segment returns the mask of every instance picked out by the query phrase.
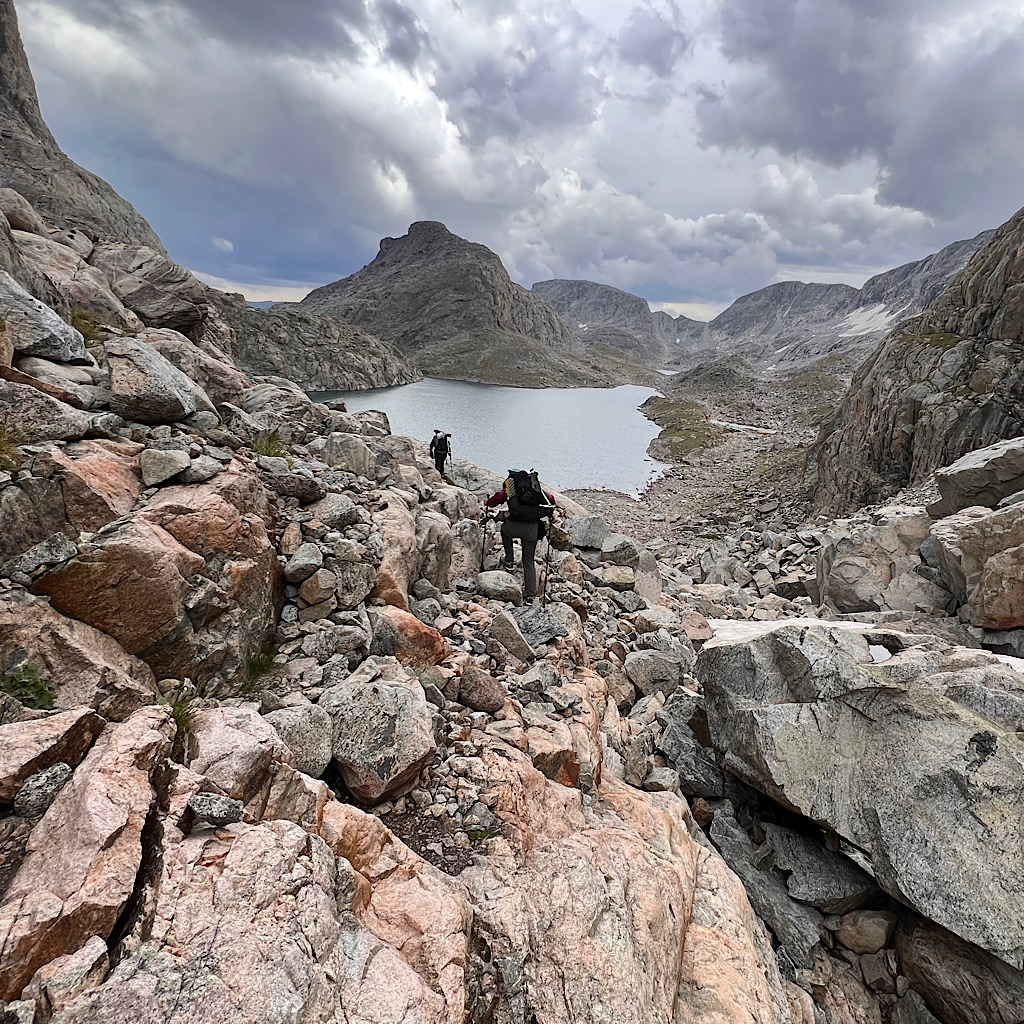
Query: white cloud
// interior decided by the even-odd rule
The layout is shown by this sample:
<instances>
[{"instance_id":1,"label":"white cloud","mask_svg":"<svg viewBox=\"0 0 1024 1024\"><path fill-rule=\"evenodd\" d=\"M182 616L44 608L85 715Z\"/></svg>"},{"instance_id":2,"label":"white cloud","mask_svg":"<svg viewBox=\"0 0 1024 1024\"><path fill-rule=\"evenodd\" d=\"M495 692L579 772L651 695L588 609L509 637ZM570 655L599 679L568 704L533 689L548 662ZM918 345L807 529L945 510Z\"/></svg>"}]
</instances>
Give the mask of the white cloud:
<instances>
[{"instance_id":1,"label":"white cloud","mask_svg":"<svg viewBox=\"0 0 1024 1024\"><path fill-rule=\"evenodd\" d=\"M270 281L237 289L298 288L289 276L321 282L350 273L373 257L376 238L402 233L413 219L435 219L500 253L515 278L526 284L552 276L594 278L670 304L718 304L784 276L851 280L920 256L987 226L992 203L971 184L999 182L1004 193L1017 188L1023 166L1013 67L987 68L1020 25L1020 12L999 20L996 0L984 0L974 21L952 0L893 0L874 22L850 0L781 5L795 17L793 33L762 9L767 0L587 0L416 0L299 0L285 7L271 0L27 0L19 8L31 60L46 71L44 105L66 124L97 126L96 139L131 137L144 156L146 189L165 209L142 209L158 224L172 224L183 249L174 254L229 280ZM963 104L999 121L985 146L953 99L959 87ZM929 82L937 97L926 118L899 110L900 96L922 97ZM956 112L965 142L949 131L935 135L943 104ZM114 156L103 170L117 183L125 163ZM922 30L891 38L882 30L914 24ZM951 151L945 163L934 158L942 145Z\"/></svg>"},{"instance_id":2,"label":"white cloud","mask_svg":"<svg viewBox=\"0 0 1024 1024\"><path fill-rule=\"evenodd\" d=\"M648 304L653 312L663 311L674 317L683 316L699 321L710 321L730 305L725 302L713 303L652 302Z\"/></svg>"},{"instance_id":3,"label":"white cloud","mask_svg":"<svg viewBox=\"0 0 1024 1024\"><path fill-rule=\"evenodd\" d=\"M281 282L245 283L227 279L192 269L193 274L201 281L221 291L241 294L249 301L298 302L319 285L311 283Z\"/></svg>"}]
</instances>

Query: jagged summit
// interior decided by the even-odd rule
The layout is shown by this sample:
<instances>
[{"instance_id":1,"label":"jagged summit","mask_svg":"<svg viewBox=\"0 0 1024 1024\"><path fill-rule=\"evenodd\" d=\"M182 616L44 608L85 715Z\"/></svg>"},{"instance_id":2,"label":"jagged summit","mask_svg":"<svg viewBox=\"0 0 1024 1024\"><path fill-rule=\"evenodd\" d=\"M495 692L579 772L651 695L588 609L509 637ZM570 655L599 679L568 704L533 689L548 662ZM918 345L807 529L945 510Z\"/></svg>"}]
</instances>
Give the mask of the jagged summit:
<instances>
[{"instance_id":1,"label":"jagged summit","mask_svg":"<svg viewBox=\"0 0 1024 1024\"><path fill-rule=\"evenodd\" d=\"M759 366L791 367L833 354L862 360L897 322L923 312L993 233L987 230L970 239L954 242L928 257L872 277L859 289L843 284L806 283L801 281L779 282L740 297L693 338L679 358L685 365L736 354Z\"/></svg>"},{"instance_id":2,"label":"jagged summit","mask_svg":"<svg viewBox=\"0 0 1024 1024\"><path fill-rule=\"evenodd\" d=\"M0 185L13 188L25 197L50 222L78 228L92 237L107 241L146 245L163 254L164 248L157 234L141 214L103 179L79 166L62 151L42 118L34 82L18 29L17 15L12 0L0 0L0 139Z\"/></svg>"},{"instance_id":3,"label":"jagged summit","mask_svg":"<svg viewBox=\"0 0 1024 1024\"><path fill-rule=\"evenodd\" d=\"M585 345L542 298L513 282L496 254L483 245L459 237L438 221L413 222L405 236L382 239L376 259L353 275L312 291L298 306L306 311L325 313L355 325L397 346L425 373L435 376L533 386L619 383L644 379L646 370L621 363L621 353Z\"/></svg>"}]
</instances>

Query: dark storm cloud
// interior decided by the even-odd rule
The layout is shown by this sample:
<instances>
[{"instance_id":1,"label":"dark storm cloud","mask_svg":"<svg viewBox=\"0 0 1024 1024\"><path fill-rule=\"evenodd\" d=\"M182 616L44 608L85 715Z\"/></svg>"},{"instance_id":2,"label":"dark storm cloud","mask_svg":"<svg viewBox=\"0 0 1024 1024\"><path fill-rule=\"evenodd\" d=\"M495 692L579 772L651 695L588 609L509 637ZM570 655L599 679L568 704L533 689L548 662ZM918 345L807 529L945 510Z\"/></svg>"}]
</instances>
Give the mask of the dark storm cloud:
<instances>
[{"instance_id":1,"label":"dark storm cloud","mask_svg":"<svg viewBox=\"0 0 1024 1024\"><path fill-rule=\"evenodd\" d=\"M115 26L127 31L139 30L154 13L175 8L190 14L206 33L236 45L249 46L270 51L299 52L313 54L352 52L353 46L350 30L366 28L368 21L367 0L74 0L66 5L76 16L93 24Z\"/></svg>"},{"instance_id":2,"label":"dark storm cloud","mask_svg":"<svg viewBox=\"0 0 1024 1024\"><path fill-rule=\"evenodd\" d=\"M595 66L596 41L590 38L588 28L572 10L562 12L569 29L556 34L551 24L544 22L533 24L523 18L520 45L483 56L466 67L446 65L438 69L437 94L449 104L454 118L471 144L480 145L495 137L513 141L534 130L549 131L590 124L608 91ZM504 7L505 15L515 14L515 4Z\"/></svg>"},{"instance_id":3,"label":"dark storm cloud","mask_svg":"<svg viewBox=\"0 0 1024 1024\"><path fill-rule=\"evenodd\" d=\"M730 82L707 90L696 105L704 143L723 147L770 148L785 155L812 158L837 167L855 159L870 158L879 162L883 200L913 205L935 216L950 217L963 207L968 189L982 191L981 206L992 219L1005 216L1024 199L1016 178L1024 167L1024 138L1018 113L1024 101L1024 37L1019 17L993 18L989 27L972 38L957 40L955 27L942 34L948 16L967 13L957 0L815 0L723 0L720 11L720 50L735 70Z\"/></svg>"},{"instance_id":4,"label":"dark storm cloud","mask_svg":"<svg viewBox=\"0 0 1024 1024\"><path fill-rule=\"evenodd\" d=\"M660 78L667 78L673 74L679 61L689 49L690 40L683 28L678 8L673 2L670 16L649 8L635 8L618 36L617 51L620 61L635 67L648 69Z\"/></svg>"},{"instance_id":5,"label":"dark storm cloud","mask_svg":"<svg viewBox=\"0 0 1024 1024\"><path fill-rule=\"evenodd\" d=\"M381 21L386 31L388 40L383 51L389 58L411 70L416 66L422 55L431 49L429 36L413 12L397 0L380 0L378 9Z\"/></svg>"}]
</instances>

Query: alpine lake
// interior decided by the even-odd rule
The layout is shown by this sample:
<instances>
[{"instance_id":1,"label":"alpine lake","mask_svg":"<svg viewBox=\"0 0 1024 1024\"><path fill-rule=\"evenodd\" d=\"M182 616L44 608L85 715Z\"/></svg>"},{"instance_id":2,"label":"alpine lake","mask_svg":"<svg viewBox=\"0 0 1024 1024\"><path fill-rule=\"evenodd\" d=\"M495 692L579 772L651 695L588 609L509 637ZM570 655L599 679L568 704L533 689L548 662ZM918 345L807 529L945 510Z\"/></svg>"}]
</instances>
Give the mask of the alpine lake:
<instances>
[{"instance_id":1,"label":"alpine lake","mask_svg":"<svg viewBox=\"0 0 1024 1024\"><path fill-rule=\"evenodd\" d=\"M528 389L428 378L412 384L352 392L311 392L314 401L340 397L351 413L374 409L387 413L393 432L429 441L436 428L451 433L451 453L502 475L510 468L536 469L544 482L558 490L583 489L607 489L637 495L667 467L649 456L646 449L661 430L641 413L638 407L657 391L629 384L614 388Z\"/></svg>"}]
</instances>

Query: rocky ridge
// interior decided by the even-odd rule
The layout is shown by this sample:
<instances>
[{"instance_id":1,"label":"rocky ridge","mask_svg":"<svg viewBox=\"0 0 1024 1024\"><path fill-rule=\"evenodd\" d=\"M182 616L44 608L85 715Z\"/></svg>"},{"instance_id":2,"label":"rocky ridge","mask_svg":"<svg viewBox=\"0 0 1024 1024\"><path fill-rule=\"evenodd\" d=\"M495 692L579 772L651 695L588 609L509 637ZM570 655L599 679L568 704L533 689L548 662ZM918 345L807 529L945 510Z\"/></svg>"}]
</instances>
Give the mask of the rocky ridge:
<instances>
[{"instance_id":1,"label":"rocky ridge","mask_svg":"<svg viewBox=\"0 0 1024 1024\"><path fill-rule=\"evenodd\" d=\"M849 391L835 415L824 426L811 460L817 469L817 501L825 511L844 511L864 503L879 501L905 485L918 483L939 467L979 447L1020 434L1024 428L1020 405L1024 343L1024 248L1024 211L1019 212L997 230L925 313L897 327L856 372Z\"/></svg>"},{"instance_id":2,"label":"rocky ridge","mask_svg":"<svg viewBox=\"0 0 1024 1024\"><path fill-rule=\"evenodd\" d=\"M495 486L489 474L460 465L462 488L435 473L424 442L392 435L385 416L319 406L284 380L254 382L223 353L167 327L86 347L70 335L3 383L4 421L23 435L6 442L0 488L0 996L11 1019L67 1024L159 1016L170 1021L319 1019L498 1022L594 1020L870 1024L902 1020L966 1024L981 1004L992 1021L1011 1024L1024 1009L1014 836L1022 823L1024 673L999 658L1024 632L1015 566L1018 504L970 505L933 520L923 507L900 507L788 534L759 529L701 544L632 540L564 496L543 554L544 603L524 603L519 575L499 568L496 529L480 524L480 499ZM1002 502L1016 494L1015 458L1003 449L949 469L941 500ZM12 351L29 328L14 324Z\"/></svg>"},{"instance_id":3,"label":"rocky ridge","mask_svg":"<svg viewBox=\"0 0 1024 1024\"><path fill-rule=\"evenodd\" d=\"M280 306L265 310L250 307L242 296L223 293L207 286L206 298L233 334L229 346L234 362L251 374L286 378L308 391L357 390L407 383L420 379L421 375L394 347L355 326L332 317Z\"/></svg>"},{"instance_id":4,"label":"rocky ridge","mask_svg":"<svg viewBox=\"0 0 1024 1024\"><path fill-rule=\"evenodd\" d=\"M353 275L313 291L294 308L307 312L326 314L358 327L393 345L425 375L522 386L600 386L615 383L649 383L657 376L650 369L624 359L621 351L602 345L585 345L544 300L511 281L498 256L484 246L459 238L438 222L416 222L402 238L383 238L377 258ZM279 304L274 310L288 309L288 304Z\"/></svg>"},{"instance_id":5,"label":"rocky ridge","mask_svg":"<svg viewBox=\"0 0 1024 1024\"><path fill-rule=\"evenodd\" d=\"M872 277L859 289L844 284L822 284L791 281L777 283L741 297L709 323L701 333L694 333L679 358L681 368L716 358L738 356L759 367L794 367L828 356L857 361L872 351L894 323L923 312L993 234L989 230L967 240L952 243L933 255Z\"/></svg>"},{"instance_id":6,"label":"rocky ridge","mask_svg":"<svg viewBox=\"0 0 1024 1024\"><path fill-rule=\"evenodd\" d=\"M0 319L12 328L12 350L0 368L1 377L15 387L30 384L18 374L49 382L52 396L72 405L91 423L123 410L112 400L108 383L111 353L155 366L170 380L184 370L194 397L182 399L191 411L213 411L215 403L236 403L243 412L254 412L260 385L270 381L297 392L297 384L278 375L285 367L280 350L300 339L308 355L290 374L306 385L340 390L391 385L417 379L414 369L388 345L330 318L249 310L242 299L207 290L192 274L150 246L95 240L83 232L47 228L41 216L23 197L9 189L0 190L0 252L10 254L0 265ZM80 367L74 371L46 365L51 360Z\"/></svg>"}]
</instances>

